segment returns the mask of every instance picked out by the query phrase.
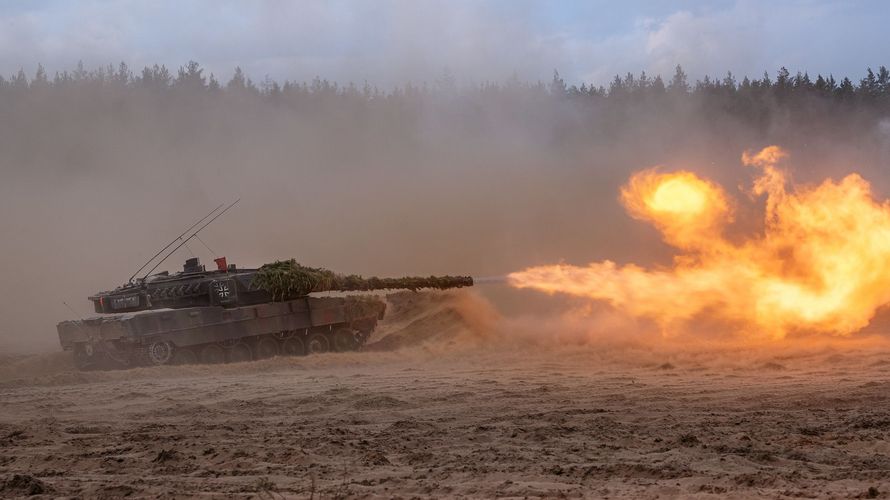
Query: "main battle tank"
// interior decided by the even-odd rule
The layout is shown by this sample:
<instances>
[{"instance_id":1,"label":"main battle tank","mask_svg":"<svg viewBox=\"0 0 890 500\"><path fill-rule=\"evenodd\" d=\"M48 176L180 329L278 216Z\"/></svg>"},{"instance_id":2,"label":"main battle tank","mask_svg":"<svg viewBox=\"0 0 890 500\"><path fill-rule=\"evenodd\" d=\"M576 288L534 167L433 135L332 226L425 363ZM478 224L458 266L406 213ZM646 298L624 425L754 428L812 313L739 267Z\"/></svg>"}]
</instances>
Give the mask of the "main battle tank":
<instances>
[{"instance_id":1,"label":"main battle tank","mask_svg":"<svg viewBox=\"0 0 890 500\"><path fill-rule=\"evenodd\" d=\"M473 286L473 278L461 276L382 278L337 274L325 269L301 266L292 260L275 262L256 269L242 269L227 264L225 258L216 259L217 268L207 271L197 258L187 259L182 272L155 274L89 297L100 316L58 323L57 329L63 349L72 351L77 368L86 369L193 363L217 363L267 358L277 355L298 355L327 352L357 350L364 344L385 312L386 303L375 295L331 296L309 296L314 293L433 288L444 289Z\"/></svg>"}]
</instances>

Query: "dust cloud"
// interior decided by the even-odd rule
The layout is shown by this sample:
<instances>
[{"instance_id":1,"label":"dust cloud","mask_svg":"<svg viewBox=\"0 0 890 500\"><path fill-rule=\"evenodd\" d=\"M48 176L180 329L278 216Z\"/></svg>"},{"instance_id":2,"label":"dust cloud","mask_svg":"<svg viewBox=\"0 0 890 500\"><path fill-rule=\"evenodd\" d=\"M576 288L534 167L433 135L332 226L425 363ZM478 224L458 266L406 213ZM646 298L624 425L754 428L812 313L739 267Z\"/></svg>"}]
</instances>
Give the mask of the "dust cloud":
<instances>
[{"instance_id":1,"label":"dust cloud","mask_svg":"<svg viewBox=\"0 0 890 500\"><path fill-rule=\"evenodd\" d=\"M582 264L608 258L619 262L668 263L672 254L653 229L631 222L616 197L631 172L655 165L693 170L725 186L743 185L746 173L737 163L738 151L773 143L783 145L807 171L792 173L803 182L856 170L872 182L879 197L890 193L890 182L883 170L890 148L877 118L854 107L842 117L822 106L805 116L781 106L749 119L701 92L641 99L603 94L578 97L553 84L508 82L461 87L447 80L387 89L335 84L320 79L304 84L252 83L245 78L218 84L194 65L167 74L165 68L76 70L55 78L14 76L0 85L0 177L0 268L5 284L0 293L0 352L15 353L57 350L55 324L74 315L61 302L71 304L79 316L92 314L86 295L122 284L155 251L215 205L241 197L239 206L201 234L209 248L196 241L173 256L163 267L174 271L193 253L207 263L218 254L245 268L285 257L343 272L385 276L442 274L499 275L533 265L558 262ZM479 289L506 317L564 307L563 299L492 286Z\"/></svg>"}]
</instances>

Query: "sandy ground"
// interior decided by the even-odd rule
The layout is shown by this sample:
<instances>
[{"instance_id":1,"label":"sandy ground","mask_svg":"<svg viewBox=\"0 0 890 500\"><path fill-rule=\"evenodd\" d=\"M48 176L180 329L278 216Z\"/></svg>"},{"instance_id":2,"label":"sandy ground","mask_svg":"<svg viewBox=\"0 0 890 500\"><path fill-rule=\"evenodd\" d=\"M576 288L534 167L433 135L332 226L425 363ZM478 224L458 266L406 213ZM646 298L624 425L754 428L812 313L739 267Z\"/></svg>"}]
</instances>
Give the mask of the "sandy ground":
<instances>
[{"instance_id":1,"label":"sandy ground","mask_svg":"<svg viewBox=\"0 0 890 500\"><path fill-rule=\"evenodd\" d=\"M486 333L488 312L467 294L443 294L399 300L373 351L216 366L194 366L77 374L61 354L4 359L0 364L0 496L161 497L327 498L502 497L819 497L890 498L890 349L858 343L775 349L667 348L642 344L526 342Z\"/></svg>"}]
</instances>

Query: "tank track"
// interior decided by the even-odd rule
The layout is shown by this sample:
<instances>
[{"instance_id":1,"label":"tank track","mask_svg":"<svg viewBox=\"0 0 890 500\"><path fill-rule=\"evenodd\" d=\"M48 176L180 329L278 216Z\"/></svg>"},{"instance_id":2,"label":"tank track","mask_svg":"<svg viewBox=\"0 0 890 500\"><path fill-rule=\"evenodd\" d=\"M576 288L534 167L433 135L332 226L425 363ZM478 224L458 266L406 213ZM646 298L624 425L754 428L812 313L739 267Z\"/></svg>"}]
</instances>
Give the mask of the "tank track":
<instances>
[{"instance_id":1,"label":"tank track","mask_svg":"<svg viewBox=\"0 0 890 500\"><path fill-rule=\"evenodd\" d=\"M180 347L170 342L159 342L133 347L110 344L99 353L89 344L76 344L73 351L75 366L81 370L109 370L151 366L201 364L215 364L261 360L279 356L301 356L331 352L359 351L370 336L371 330L364 331L353 328L347 323L343 323L311 328L245 337L222 342L214 342Z\"/></svg>"}]
</instances>

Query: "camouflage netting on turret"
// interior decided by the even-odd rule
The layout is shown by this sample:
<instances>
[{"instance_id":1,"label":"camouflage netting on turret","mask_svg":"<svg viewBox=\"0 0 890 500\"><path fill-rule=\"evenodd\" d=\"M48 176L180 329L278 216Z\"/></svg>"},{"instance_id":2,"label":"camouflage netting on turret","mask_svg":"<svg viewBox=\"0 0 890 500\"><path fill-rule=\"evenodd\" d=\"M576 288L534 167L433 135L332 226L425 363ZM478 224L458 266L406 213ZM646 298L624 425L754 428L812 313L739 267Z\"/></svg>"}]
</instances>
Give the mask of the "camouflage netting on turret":
<instances>
[{"instance_id":1,"label":"camouflage netting on turret","mask_svg":"<svg viewBox=\"0 0 890 500\"><path fill-rule=\"evenodd\" d=\"M284 300L307 295L314 292L337 291L360 291L405 289L415 291L422 288L445 289L473 286L473 279L468 276L445 276L384 278L372 277L366 278L356 275L341 275L323 268L313 268L300 265L294 259L262 265L253 278L251 286L268 291L273 296L273 300Z\"/></svg>"}]
</instances>

